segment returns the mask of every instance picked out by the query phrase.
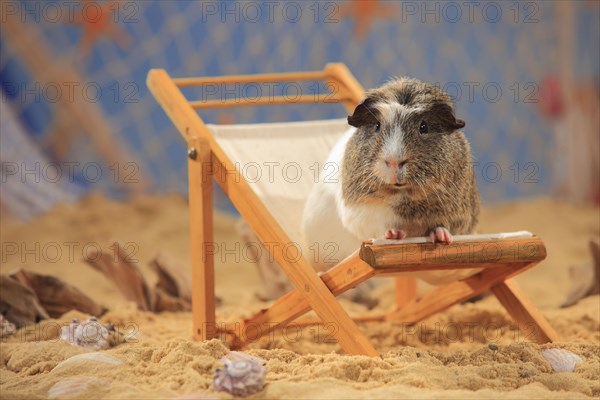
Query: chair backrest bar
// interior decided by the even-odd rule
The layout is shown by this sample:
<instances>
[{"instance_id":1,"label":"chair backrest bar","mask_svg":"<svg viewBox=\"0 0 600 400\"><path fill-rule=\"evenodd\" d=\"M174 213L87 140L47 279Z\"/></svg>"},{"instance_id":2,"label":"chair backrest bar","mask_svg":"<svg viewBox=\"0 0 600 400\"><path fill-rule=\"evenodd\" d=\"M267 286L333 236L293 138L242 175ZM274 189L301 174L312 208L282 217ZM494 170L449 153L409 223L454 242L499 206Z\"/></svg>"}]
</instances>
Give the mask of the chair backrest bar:
<instances>
[{"instance_id":1,"label":"chair backrest bar","mask_svg":"<svg viewBox=\"0 0 600 400\"><path fill-rule=\"evenodd\" d=\"M364 95L364 89L344 65L340 63L327 64L324 70L319 71L238 75L207 77L195 77L175 78L171 80L178 88L189 87L197 87L218 84L254 83L258 84L265 83L303 81L307 82L316 81L323 81L334 84L324 86L331 92L313 93L304 95L284 96L246 97L242 96L235 98L211 100L188 100L191 107L195 109L222 108L227 107L272 105L285 104L313 104L342 103L349 113L360 102Z\"/></svg>"},{"instance_id":2,"label":"chair backrest bar","mask_svg":"<svg viewBox=\"0 0 600 400\"><path fill-rule=\"evenodd\" d=\"M308 72L298 72L282 73L260 74L234 75L226 76L204 77L174 78L173 81L178 87L190 87L218 83L216 84L239 83L264 83L290 81L314 81L325 80L332 77L324 71L310 71Z\"/></svg>"},{"instance_id":3,"label":"chair backrest bar","mask_svg":"<svg viewBox=\"0 0 600 400\"><path fill-rule=\"evenodd\" d=\"M313 104L317 103L326 104L336 104L340 102L349 101L353 100L349 97L343 97L332 94L323 93L323 94L292 96L271 96L259 98L240 98L217 100L210 100L204 101L198 100L189 102L193 109L221 108L225 107L246 106L276 105L278 104Z\"/></svg>"}]
</instances>

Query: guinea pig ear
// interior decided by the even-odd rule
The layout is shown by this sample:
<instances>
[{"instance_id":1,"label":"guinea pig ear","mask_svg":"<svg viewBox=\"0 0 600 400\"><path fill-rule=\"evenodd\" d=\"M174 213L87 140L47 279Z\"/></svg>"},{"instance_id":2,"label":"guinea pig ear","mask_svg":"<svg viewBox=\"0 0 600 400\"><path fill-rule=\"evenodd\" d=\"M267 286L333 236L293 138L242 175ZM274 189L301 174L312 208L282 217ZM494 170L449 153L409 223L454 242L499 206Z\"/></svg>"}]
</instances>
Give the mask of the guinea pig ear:
<instances>
[{"instance_id":1,"label":"guinea pig ear","mask_svg":"<svg viewBox=\"0 0 600 400\"><path fill-rule=\"evenodd\" d=\"M456 130L456 129L460 129L464 127L465 127L466 124L464 120L460 119L455 119L454 126L453 128Z\"/></svg>"},{"instance_id":2,"label":"guinea pig ear","mask_svg":"<svg viewBox=\"0 0 600 400\"><path fill-rule=\"evenodd\" d=\"M454 111L452 106L446 103L439 103L431 106L430 112L440 121L443 131L449 133L453 132L464 127L465 125L465 121L461 119L456 119Z\"/></svg>"},{"instance_id":3,"label":"guinea pig ear","mask_svg":"<svg viewBox=\"0 0 600 400\"><path fill-rule=\"evenodd\" d=\"M374 111L371 107L374 100L370 98L367 98L357 105L352 115L347 118L349 125L354 127L358 127L363 126L369 123L376 121L376 116Z\"/></svg>"}]
</instances>

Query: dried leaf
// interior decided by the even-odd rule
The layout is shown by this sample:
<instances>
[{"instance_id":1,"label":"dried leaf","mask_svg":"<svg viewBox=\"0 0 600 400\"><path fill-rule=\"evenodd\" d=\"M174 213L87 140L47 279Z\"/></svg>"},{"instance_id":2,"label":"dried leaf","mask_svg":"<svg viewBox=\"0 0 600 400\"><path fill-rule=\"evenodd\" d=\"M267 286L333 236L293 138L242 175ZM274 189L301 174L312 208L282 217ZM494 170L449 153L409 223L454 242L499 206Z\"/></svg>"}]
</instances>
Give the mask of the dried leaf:
<instances>
[{"instance_id":1,"label":"dried leaf","mask_svg":"<svg viewBox=\"0 0 600 400\"><path fill-rule=\"evenodd\" d=\"M31 271L20 269L10 275L10 277L20 282L33 290L42 306L51 318L58 318L68 311L77 310L95 316L101 316L107 309L98 304L77 288L53 276L39 274Z\"/></svg>"},{"instance_id":2,"label":"dried leaf","mask_svg":"<svg viewBox=\"0 0 600 400\"><path fill-rule=\"evenodd\" d=\"M47 313L40 304L36 295L33 290L16 280L5 275L0 275L0 312L6 319L14 324L19 328L33 324L49 317Z\"/></svg>"}]
</instances>

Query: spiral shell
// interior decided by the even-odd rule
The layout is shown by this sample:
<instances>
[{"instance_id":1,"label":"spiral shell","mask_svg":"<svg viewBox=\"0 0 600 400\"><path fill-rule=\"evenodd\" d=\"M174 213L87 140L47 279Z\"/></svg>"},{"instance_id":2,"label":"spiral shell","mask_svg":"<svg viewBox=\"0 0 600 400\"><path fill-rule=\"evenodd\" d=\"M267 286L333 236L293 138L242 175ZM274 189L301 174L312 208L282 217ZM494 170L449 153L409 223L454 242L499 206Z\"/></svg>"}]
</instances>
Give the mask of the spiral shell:
<instances>
[{"instance_id":1,"label":"spiral shell","mask_svg":"<svg viewBox=\"0 0 600 400\"><path fill-rule=\"evenodd\" d=\"M61 328L61 339L68 342L73 345L82 347L93 350L101 350L110 348L109 337L109 326L101 324L96 318L92 317L87 320L80 322L79 320L75 319L67 326Z\"/></svg>"},{"instance_id":2,"label":"spiral shell","mask_svg":"<svg viewBox=\"0 0 600 400\"><path fill-rule=\"evenodd\" d=\"M542 355L551 366L555 372L572 372L575 370L576 364L583 362L583 359L577 355L569 351L562 349L558 349L554 348L542 351Z\"/></svg>"},{"instance_id":3,"label":"spiral shell","mask_svg":"<svg viewBox=\"0 0 600 400\"><path fill-rule=\"evenodd\" d=\"M224 363L224 368L218 368L215 373L213 384L214 390L219 391L226 391L235 396L244 397L260 391L264 388L265 382L266 369L264 366L266 360L240 352L234 351L220 360Z\"/></svg>"}]
</instances>

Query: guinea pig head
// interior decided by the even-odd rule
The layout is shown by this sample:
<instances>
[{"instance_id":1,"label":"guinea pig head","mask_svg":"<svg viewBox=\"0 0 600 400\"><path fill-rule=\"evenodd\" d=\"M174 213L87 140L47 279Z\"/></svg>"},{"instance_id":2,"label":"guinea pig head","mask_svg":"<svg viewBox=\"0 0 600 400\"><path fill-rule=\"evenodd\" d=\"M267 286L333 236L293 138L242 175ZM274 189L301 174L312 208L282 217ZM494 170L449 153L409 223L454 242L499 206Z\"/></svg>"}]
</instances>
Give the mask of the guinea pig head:
<instances>
[{"instance_id":1,"label":"guinea pig head","mask_svg":"<svg viewBox=\"0 0 600 400\"><path fill-rule=\"evenodd\" d=\"M459 129L465 127L465 121L456 118L450 97L434 86L413 79L401 78L390 81L380 88L369 91L365 100L356 107L352 115L348 117L348 123L358 129L348 143L344 157L343 180L343 192L347 200L355 200L366 197L376 198L388 194L403 196L427 195L428 191L438 183L442 174L451 174L453 169L452 163L460 162L461 154L469 152L468 145Z\"/></svg>"}]
</instances>

